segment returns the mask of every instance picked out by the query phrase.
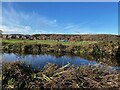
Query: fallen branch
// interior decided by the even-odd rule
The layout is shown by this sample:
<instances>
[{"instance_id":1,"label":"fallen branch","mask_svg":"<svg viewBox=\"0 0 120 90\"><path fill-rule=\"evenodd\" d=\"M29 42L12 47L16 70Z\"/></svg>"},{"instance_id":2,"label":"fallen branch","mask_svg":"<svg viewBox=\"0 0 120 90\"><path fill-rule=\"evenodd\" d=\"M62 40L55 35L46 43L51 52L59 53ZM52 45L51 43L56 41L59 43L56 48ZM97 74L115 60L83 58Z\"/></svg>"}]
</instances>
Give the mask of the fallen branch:
<instances>
[{"instance_id":1,"label":"fallen branch","mask_svg":"<svg viewBox=\"0 0 120 90\"><path fill-rule=\"evenodd\" d=\"M52 80L44 74L42 74L44 79L47 81L48 81Z\"/></svg>"}]
</instances>

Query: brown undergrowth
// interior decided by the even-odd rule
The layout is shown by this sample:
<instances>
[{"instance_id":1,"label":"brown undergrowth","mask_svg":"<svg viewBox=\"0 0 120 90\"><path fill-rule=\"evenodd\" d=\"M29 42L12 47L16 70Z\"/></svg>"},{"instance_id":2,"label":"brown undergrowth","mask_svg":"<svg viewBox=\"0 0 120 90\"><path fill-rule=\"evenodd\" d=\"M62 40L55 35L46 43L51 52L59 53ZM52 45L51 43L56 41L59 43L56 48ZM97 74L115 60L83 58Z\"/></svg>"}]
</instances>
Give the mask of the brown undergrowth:
<instances>
[{"instance_id":1,"label":"brown undergrowth","mask_svg":"<svg viewBox=\"0 0 120 90\"><path fill-rule=\"evenodd\" d=\"M111 67L106 66L102 66L99 64L97 64L93 66L81 66L77 67L73 66L68 63L67 65L60 67L59 68L56 64L52 64L48 63L49 64L45 65L43 69L38 71L34 71L30 65L27 65L23 63L18 62L14 62L12 63L3 63L3 69L2 86L3 90L7 90L11 89L16 90L41 90L48 89L53 90L57 89L64 90L82 89L93 90L95 89L100 90L112 89L113 90L119 90L120 88L120 77L119 79L120 73L116 70L109 68Z\"/></svg>"}]
</instances>

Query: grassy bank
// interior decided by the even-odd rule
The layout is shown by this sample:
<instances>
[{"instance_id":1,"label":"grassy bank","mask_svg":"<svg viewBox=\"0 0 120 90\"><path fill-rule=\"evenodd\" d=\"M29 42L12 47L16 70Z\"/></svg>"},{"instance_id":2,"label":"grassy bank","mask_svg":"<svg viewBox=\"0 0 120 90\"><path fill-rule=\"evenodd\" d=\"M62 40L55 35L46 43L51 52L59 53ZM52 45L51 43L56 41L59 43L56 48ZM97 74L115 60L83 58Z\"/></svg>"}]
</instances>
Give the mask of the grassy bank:
<instances>
[{"instance_id":1,"label":"grassy bank","mask_svg":"<svg viewBox=\"0 0 120 90\"><path fill-rule=\"evenodd\" d=\"M73 55L82 56L84 58L89 57L89 59L98 61L99 62L107 63L107 64L111 65L115 63L115 65L120 65L120 58L119 60L120 56L120 42L112 42L114 41L108 42L90 42L86 41L76 42L65 42L59 41L43 40L4 40L2 41L2 45L3 49L2 47L3 52L6 52L11 53L9 52L23 54L27 53L32 54L49 53L57 53L59 55L64 55L68 53L69 53Z\"/></svg>"},{"instance_id":2,"label":"grassy bank","mask_svg":"<svg viewBox=\"0 0 120 90\"><path fill-rule=\"evenodd\" d=\"M96 43L98 42L92 41L81 41L73 42L75 41L71 42L73 41L69 42L71 41L64 42L66 41L62 41L48 40L18 40L15 39L11 40L2 40L2 43L13 44L21 43L26 44L46 44L53 45L60 44L69 46L72 45L87 45L92 43Z\"/></svg>"},{"instance_id":3,"label":"grassy bank","mask_svg":"<svg viewBox=\"0 0 120 90\"><path fill-rule=\"evenodd\" d=\"M98 65L93 66L79 67L75 67L68 64L62 67L58 68L58 66L54 64L47 64L43 69L39 71L35 71L31 70L31 67L19 62L16 62L12 63L3 63L3 79L2 77L3 85L3 90L8 89L12 89L21 90L25 89L34 90L38 89L41 90L49 88L50 89L66 89L68 90L77 88L82 89L93 89L97 90L99 89L103 90L104 89L111 89L116 90L120 89L119 85L120 83L120 77L119 79L120 74L118 71L114 70L110 70L109 67L106 66L102 67Z\"/></svg>"}]
</instances>

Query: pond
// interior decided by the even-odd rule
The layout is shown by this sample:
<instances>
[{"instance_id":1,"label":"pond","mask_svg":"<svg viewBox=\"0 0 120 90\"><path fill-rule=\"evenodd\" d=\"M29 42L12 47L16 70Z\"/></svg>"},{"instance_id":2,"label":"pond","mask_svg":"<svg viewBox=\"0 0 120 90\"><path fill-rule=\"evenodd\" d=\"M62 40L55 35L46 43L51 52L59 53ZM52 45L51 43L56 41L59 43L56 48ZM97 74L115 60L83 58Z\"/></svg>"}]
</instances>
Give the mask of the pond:
<instances>
[{"instance_id":1,"label":"pond","mask_svg":"<svg viewBox=\"0 0 120 90\"><path fill-rule=\"evenodd\" d=\"M4 53L3 52L2 57L3 62L10 62L21 61L27 63L25 64L30 64L33 68L40 69L42 69L47 63L51 63L56 64L60 67L65 65L69 63L72 65L76 66L87 65L94 65L98 63L95 61L93 61L87 60L77 56L71 56L67 55L61 56L58 57L58 56L46 54L34 55L31 54L27 55L20 55L12 53ZM113 67L117 69L119 68L117 67Z\"/></svg>"}]
</instances>

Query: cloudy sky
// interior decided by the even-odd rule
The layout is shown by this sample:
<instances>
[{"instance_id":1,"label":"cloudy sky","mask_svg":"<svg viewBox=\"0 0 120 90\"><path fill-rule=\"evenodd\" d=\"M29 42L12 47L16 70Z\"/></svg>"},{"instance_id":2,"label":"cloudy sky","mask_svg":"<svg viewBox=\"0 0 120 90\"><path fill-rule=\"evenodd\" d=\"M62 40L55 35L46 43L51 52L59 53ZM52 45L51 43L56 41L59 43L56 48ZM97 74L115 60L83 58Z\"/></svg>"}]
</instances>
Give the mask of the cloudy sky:
<instances>
[{"instance_id":1,"label":"cloudy sky","mask_svg":"<svg viewBox=\"0 0 120 90\"><path fill-rule=\"evenodd\" d=\"M55 2L57 3L51 2L44 2L46 3L40 2L16 2L17 3L9 2L6 2L2 3L2 26L0 26L4 33L9 33L9 34L13 33L18 34L38 34L42 33L49 34L53 33L56 34L99 34L118 34L118 3L116 2L101 2L103 3L85 2L74 3L66 2Z\"/></svg>"}]
</instances>

